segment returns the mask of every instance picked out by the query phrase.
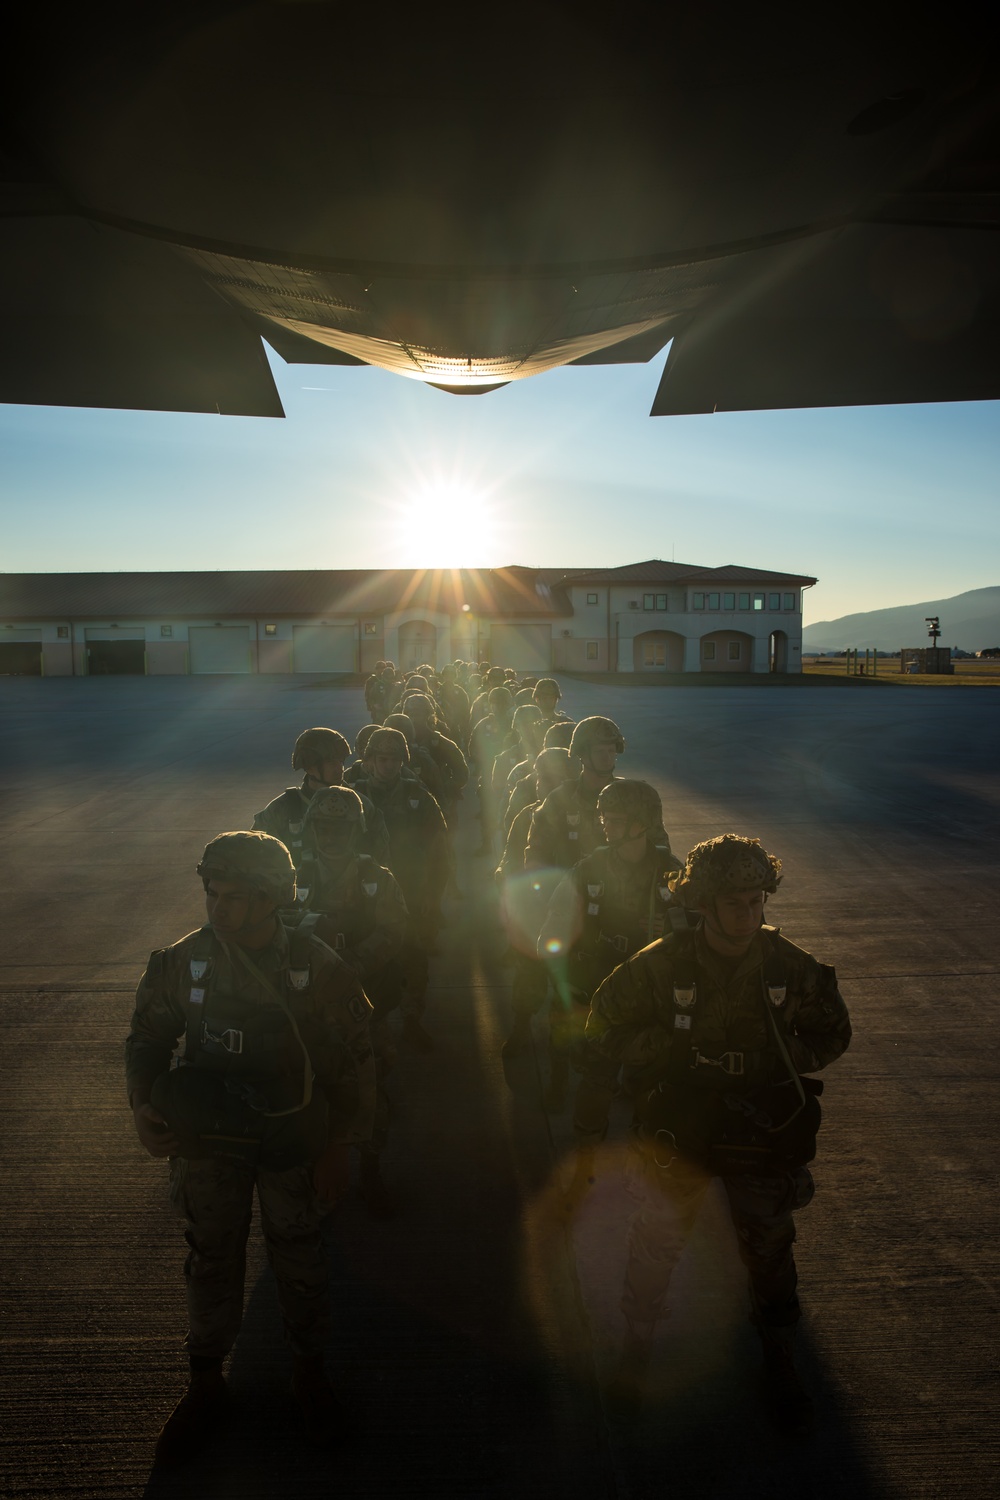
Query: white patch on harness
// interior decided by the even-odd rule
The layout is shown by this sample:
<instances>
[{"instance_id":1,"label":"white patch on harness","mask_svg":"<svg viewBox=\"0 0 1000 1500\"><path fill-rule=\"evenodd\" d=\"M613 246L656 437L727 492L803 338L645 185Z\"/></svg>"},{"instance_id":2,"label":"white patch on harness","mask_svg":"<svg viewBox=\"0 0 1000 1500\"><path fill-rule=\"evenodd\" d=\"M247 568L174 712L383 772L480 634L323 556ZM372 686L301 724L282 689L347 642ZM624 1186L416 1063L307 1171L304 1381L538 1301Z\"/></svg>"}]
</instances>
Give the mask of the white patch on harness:
<instances>
[{"instance_id":1,"label":"white patch on harness","mask_svg":"<svg viewBox=\"0 0 1000 1500\"><path fill-rule=\"evenodd\" d=\"M204 988L191 988L189 999L192 1004L204 1004L205 992Z\"/></svg>"}]
</instances>

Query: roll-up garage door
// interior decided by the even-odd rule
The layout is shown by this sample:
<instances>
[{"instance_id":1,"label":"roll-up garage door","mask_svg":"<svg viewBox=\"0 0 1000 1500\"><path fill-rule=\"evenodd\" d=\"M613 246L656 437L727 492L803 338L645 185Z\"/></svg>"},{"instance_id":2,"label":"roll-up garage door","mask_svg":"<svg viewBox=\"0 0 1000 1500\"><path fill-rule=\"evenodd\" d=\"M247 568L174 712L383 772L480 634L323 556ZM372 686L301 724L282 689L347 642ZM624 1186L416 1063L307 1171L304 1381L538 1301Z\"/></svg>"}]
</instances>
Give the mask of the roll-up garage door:
<instances>
[{"instance_id":1,"label":"roll-up garage door","mask_svg":"<svg viewBox=\"0 0 1000 1500\"><path fill-rule=\"evenodd\" d=\"M87 669L88 675L142 675L145 671L145 631L141 628L110 628L99 627L85 630Z\"/></svg>"},{"instance_id":2,"label":"roll-up garage door","mask_svg":"<svg viewBox=\"0 0 1000 1500\"><path fill-rule=\"evenodd\" d=\"M245 626L193 627L189 628L189 669L192 674L237 673L246 674L250 672L250 628Z\"/></svg>"},{"instance_id":3,"label":"roll-up garage door","mask_svg":"<svg viewBox=\"0 0 1000 1500\"><path fill-rule=\"evenodd\" d=\"M13 632L5 631L0 638L0 675L41 675L42 669L41 631L29 631Z\"/></svg>"},{"instance_id":4,"label":"roll-up garage door","mask_svg":"<svg viewBox=\"0 0 1000 1500\"><path fill-rule=\"evenodd\" d=\"M351 625L332 624L328 625L306 625L293 627L293 670L297 673L327 673L352 672L356 670L356 627Z\"/></svg>"},{"instance_id":5,"label":"roll-up garage door","mask_svg":"<svg viewBox=\"0 0 1000 1500\"><path fill-rule=\"evenodd\" d=\"M491 629L490 656L492 666L511 667L519 671L550 671L552 664L551 624L494 624Z\"/></svg>"}]
</instances>

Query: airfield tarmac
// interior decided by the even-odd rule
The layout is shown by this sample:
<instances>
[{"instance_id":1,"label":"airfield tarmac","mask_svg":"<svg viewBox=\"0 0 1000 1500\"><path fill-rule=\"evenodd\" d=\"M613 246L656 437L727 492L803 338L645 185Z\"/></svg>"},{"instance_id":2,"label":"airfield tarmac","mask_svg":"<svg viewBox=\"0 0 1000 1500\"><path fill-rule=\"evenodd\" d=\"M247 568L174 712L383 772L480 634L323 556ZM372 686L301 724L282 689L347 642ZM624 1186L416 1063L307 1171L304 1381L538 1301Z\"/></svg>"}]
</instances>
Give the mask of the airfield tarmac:
<instances>
[{"instance_id":1,"label":"airfield tarmac","mask_svg":"<svg viewBox=\"0 0 1000 1500\"><path fill-rule=\"evenodd\" d=\"M302 1448L297 1436L274 1297L256 1230L251 1239L246 1325L231 1362L236 1414L198 1467L169 1478L150 1472L153 1438L185 1382L181 1231L165 1204L165 1167L141 1153L123 1097L120 1056L135 984L150 948L175 940L202 920L195 861L214 833L242 825L286 783L292 739L315 722L354 732L366 718L361 693L302 678L11 679L2 682L3 955L0 976L4 1190L0 1488L9 1496L324 1497L653 1497L970 1497L993 1495L1000 1452L997 1354L998 896L1000 692L913 694L870 683L848 689L565 687L569 714L612 713L629 741L618 770L656 782L675 850L727 829L757 834L785 861L786 879L767 911L789 937L836 966L856 1029L852 1050L828 1071L814 1203L799 1216L803 1370L820 1409L816 1435L792 1441L774 1436L763 1416L741 1274L723 1208L712 1198L672 1286L672 1318L660 1329L651 1412L634 1427L609 1420L599 1393L620 1328L616 1305L623 1261L622 1118L616 1119L601 1176L568 1230L553 1212L570 1137L568 1116L550 1117L505 1087L499 1054L510 1011L488 861L471 857L478 836L468 803L458 838L462 900L450 900L426 1018L439 1043L431 1057L402 1053L389 1085L395 1108L385 1173L400 1197L396 1218L377 1224L353 1195L327 1221L336 1328L330 1361L357 1418L357 1437L331 1458Z\"/></svg>"}]
</instances>

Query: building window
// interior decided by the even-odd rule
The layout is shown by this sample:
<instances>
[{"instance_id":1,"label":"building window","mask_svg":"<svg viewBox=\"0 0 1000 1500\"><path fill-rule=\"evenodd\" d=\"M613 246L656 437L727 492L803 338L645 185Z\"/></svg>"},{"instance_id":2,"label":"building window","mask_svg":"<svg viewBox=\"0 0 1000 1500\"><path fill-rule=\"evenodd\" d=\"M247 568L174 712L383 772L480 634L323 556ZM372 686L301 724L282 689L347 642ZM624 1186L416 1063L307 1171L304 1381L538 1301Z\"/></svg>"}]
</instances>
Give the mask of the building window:
<instances>
[{"instance_id":1,"label":"building window","mask_svg":"<svg viewBox=\"0 0 1000 1500\"><path fill-rule=\"evenodd\" d=\"M653 610L655 606L655 597L653 593L643 595L643 610Z\"/></svg>"},{"instance_id":2,"label":"building window","mask_svg":"<svg viewBox=\"0 0 1000 1500\"><path fill-rule=\"evenodd\" d=\"M377 623L373 622L366 622L364 625L364 632L365 636L370 636L375 637L378 633Z\"/></svg>"},{"instance_id":3,"label":"building window","mask_svg":"<svg viewBox=\"0 0 1000 1500\"><path fill-rule=\"evenodd\" d=\"M592 661L598 659L599 642L595 641L588 641L586 644L586 659Z\"/></svg>"},{"instance_id":4,"label":"building window","mask_svg":"<svg viewBox=\"0 0 1000 1500\"><path fill-rule=\"evenodd\" d=\"M702 643L702 656L704 661L714 661L716 658L716 643L712 641L707 641Z\"/></svg>"},{"instance_id":5,"label":"building window","mask_svg":"<svg viewBox=\"0 0 1000 1500\"><path fill-rule=\"evenodd\" d=\"M587 594L587 605L594 605L598 604L599 600L598 594L596 592Z\"/></svg>"},{"instance_id":6,"label":"building window","mask_svg":"<svg viewBox=\"0 0 1000 1500\"><path fill-rule=\"evenodd\" d=\"M778 611L781 607L781 595L778 593L771 593L769 596L768 608L772 611Z\"/></svg>"},{"instance_id":7,"label":"building window","mask_svg":"<svg viewBox=\"0 0 1000 1500\"><path fill-rule=\"evenodd\" d=\"M57 639L69 639L69 627L66 625L59 625L57 628Z\"/></svg>"},{"instance_id":8,"label":"building window","mask_svg":"<svg viewBox=\"0 0 1000 1500\"><path fill-rule=\"evenodd\" d=\"M160 625L160 634L161 638L172 638L172 625Z\"/></svg>"},{"instance_id":9,"label":"building window","mask_svg":"<svg viewBox=\"0 0 1000 1500\"><path fill-rule=\"evenodd\" d=\"M785 593L784 598L784 609L794 611L796 608L796 595L793 593Z\"/></svg>"},{"instance_id":10,"label":"building window","mask_svg":"<svg viewBox=\"0 0 1000 1500\"><path fill-rule=\"evenodd\" d=\"M765 599L765 595L762 593L754 593L753 598L753 611L761 611L764 609Z\"/></svg>"},{"instance_id":11,"label":"building window","mask_svg":"<svg viewBox=\"0 0 1000 1500\"><path fill-rule=\"evenodd\" d=\"M739 661L741 658L741 643L738 641L730 641L728 644L728 659L731 661Z\"/></svg>"},{"instance_id":12,"label":"building window","mask_svg":"<svg viewBox=\"0 0 1000 1500\"><path fill-rule=\"evenodd\" d=\"M667 596L666 594L660 594L656 596L656 609L659 611L666 611L668 607Z\"/></svg>"},{"instance_id":13,"label":"building window","mask_svg":"<svg viewBox=\"0 0 1000 1500\"><path fill-rule=\"evenodd\" d=\"M273 637L277 635L277 625L274 623L266 623L264 627L265 636Z\"/></svg>"},{"instance_id":14,"label":"building window","mask_svg":"<svg viewBox=\"0 0 1000 1500\"><path fill-rule=\"evenodd\" d=\"M711 610L718 610L720 606L720 594L717 592L712 592L708 594L708 608Z\"/></svg>"},{"instance_id":15,"label":"building window","mask_svg":"<svg viewBox=\"0 0 1000 1500\"><path fill-rule=\"evenodd\" d=\"M742 611L750 610L750 596L749 592L741 592L739 595L739 601L738 608Z\"/></svg>"},{"instance_id":16,"label":"building window","mask_svg":"<svg viewBox=\"0 0 1000 1500\"><path fill-rule=\"evenodd\" d=\"M666 643L662 641L645 641L643 645L643 666L649 668L654 668L658 667L665 668L666 664Z\"/></svg>"},{"instance_id":17,"label":"building window","mask_svg":"<svg viewBox=\"0 0 1000 1500\"><path fill-rule=\"evenodd\" d=\"M723 608L727 611L731 611L735 609L735 593L729 592L723 594Z\"/></svg>"}]
</instances>

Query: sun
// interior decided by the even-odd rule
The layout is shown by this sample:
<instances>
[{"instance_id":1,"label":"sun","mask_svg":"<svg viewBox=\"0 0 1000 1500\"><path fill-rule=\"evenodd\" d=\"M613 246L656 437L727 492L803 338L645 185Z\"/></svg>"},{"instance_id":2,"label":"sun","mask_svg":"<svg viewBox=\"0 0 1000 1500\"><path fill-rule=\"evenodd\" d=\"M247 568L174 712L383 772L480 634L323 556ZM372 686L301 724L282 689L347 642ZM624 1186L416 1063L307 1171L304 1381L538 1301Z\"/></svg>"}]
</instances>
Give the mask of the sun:
<instances>
[{"instance_id":1,"label":"sun","mask_svg":"<svg viewBox=\"0 0 1000 1500\"><path fill-rule=\"evenodd\" d=\"M487 494L459 481L430 480L416 486L400 500L394 519L397 529L396 543L402 566L437 569L496 565L499 527L493 503Z\"/></svg>"}]
</instances>

